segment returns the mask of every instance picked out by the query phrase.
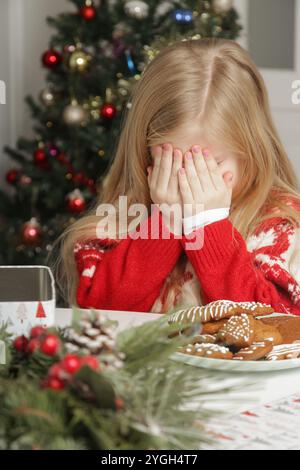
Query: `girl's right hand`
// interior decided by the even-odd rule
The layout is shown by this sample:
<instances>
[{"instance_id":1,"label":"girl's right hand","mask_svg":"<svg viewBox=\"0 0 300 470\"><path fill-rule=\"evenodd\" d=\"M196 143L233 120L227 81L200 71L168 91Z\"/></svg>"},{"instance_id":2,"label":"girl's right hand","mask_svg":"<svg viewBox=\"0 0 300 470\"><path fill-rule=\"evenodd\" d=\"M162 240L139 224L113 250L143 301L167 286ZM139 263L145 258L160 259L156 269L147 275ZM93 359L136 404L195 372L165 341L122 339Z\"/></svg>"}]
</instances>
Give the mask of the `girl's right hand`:
<instances>
[{"instance_id":1,"label":"girl's right hand","mask_svg":"<svg viewBox=\"0 0 300 470\"><path fill-rule=\"evenodd\" d=\"M182 217L180 217L182 206L182 199L179 186L178 173L179 169L182 167L183 159L183 155L180 149L174 149L174 153L172 144L168 143L161 145L163 146L158 145L151 148L154 165L147 168L148 174L148 182L150 190L150 195L153 202L159 206L162 204L169 206L176 205L177 217L175 217L176 227L174 221L169 215L169 213L172 215L168 208L160 207L164 220L170 231L176 234L182 234Z\"/></svg>"}]
</instances>

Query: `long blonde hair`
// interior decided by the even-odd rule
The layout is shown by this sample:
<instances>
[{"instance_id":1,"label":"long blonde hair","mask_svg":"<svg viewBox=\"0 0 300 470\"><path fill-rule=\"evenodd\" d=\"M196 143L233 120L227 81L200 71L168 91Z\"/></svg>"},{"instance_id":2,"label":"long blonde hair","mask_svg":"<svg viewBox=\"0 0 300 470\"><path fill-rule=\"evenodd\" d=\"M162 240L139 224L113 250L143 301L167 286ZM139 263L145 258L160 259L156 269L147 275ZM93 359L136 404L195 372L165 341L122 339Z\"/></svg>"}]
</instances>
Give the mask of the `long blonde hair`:
<instances>
[{"instance_id":1,"label":"long blonde hair","mask_svg":"<svg viewBox=\"0 0 300 470\"><path fill-rule=\"evenodd\" d=\"M229 218L245 239L256 225L272 215L269 211L273 206L279 210L279 215L288 218L294 225L300 223L300 212L285 202L285 196L291 196L300 202L300 191L296 177L273 122L271 115L267 90L261 75L248 53L236 41L217 38L180 40L163 48L145 68L130 97L131 104L123 118L121 133L110 169L102 180L98 197L90 211L66 229L59 239L61 246L61 256L58 260L56 268L59 283L70 304L76 304L76 290L78 278L73 251L76 242L96 238L96 227L100 219L96 214L96 206L105 203L116 205L120 195L127 195L128 205L142 202L150 211L151 201L147 179L147 167L151 162L148 150L150 146L163 143L168 135L188 122L199 122L199 127L211 141L222 143L243 160L241 179L233 193L232 204ZM186 263L186 256L182 256L174 272L175 284Z\"/></svg>"}]
</instances>

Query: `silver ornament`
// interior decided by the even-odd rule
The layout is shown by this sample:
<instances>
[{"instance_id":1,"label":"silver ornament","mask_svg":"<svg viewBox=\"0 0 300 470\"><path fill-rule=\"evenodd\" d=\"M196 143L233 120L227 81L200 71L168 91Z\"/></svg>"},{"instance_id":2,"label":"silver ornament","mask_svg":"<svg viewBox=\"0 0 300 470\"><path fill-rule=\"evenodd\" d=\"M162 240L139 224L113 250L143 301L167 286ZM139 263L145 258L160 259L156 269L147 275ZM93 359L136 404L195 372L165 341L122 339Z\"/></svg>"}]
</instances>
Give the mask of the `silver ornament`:
<instances>
[{"instance_id":1,"label":"silver ornament","mask_svg":"<svg viewBox=\"0 0 300 470\"><path fill-rule=\"evenodd\" d=\"M137 19L146 19L149 13L149 7L144 1L138 0L130 0L125 3L124 9L126 14L131 17Z\"/></svg>"},{"instance_id":2,"label":"silver ornament","mask_svg":"<svg viewBox=\"0 0 300 470\"><path fill-rule=\"evenodd\" d=\"M76 102L72 102L70 105L66 106L66 107L63 112L63 119L67 125L79 125L83 124L87 121L88 115L87 111L80 105Z\"/></svg>"}]
</instances>

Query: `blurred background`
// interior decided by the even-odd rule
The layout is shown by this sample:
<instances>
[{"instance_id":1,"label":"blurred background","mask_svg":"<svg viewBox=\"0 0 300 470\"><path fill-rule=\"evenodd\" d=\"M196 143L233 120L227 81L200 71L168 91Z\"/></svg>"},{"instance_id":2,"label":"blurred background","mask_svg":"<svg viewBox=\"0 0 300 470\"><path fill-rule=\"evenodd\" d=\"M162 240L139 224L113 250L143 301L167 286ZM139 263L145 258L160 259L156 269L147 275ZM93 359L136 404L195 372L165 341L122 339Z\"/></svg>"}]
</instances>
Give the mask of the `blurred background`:
<instances>
[{"instance_id":1,"label":"blurred background","mask_svg":"<svg viewBox=\"0 0 300 470\"><path fill-rule=\"evenodd\" d=\"M92 202L103 174L111 162L114 141L118 138L121 117L130 106L129 95L146 63L153 58L160 45L177 38L214 36L233 38L248 49L263 75L268 88L273 116L296 173L300 177L300 104L292 101L293 87L300 85L300 0L188 0L184 1L88 0L0 0L0 78L6 85L6 104L0 104L0 264L44 264L53 242L63 228L73 221Z\"/></svg>"}]
</instances>

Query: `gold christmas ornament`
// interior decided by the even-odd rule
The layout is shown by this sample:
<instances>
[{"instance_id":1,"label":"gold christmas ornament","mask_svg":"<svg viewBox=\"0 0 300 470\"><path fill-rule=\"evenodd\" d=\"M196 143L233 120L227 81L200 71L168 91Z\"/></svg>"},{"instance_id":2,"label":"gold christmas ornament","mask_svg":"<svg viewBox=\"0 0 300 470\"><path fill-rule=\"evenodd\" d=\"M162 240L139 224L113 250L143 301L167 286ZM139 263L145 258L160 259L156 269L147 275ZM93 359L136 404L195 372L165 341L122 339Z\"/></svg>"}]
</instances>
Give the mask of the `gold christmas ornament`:
<instances>
[{"instance_id":1,"label":"gold christmas ornament","mask_svg":"<svg viewBox=\"0 0 300 470\"><path fill-rule=\"evenodd\" d=\"M88 111L78 104L77 101L73 100L70 105L66 106L66 107L63 112L63 119L66 124L71 125L83 125L87 122L88 118Z\"/></svg>"},{"instance_id":2,"label":"gold christmas ornament","mask_svg":"<svg viewBox=\"0 0 300 470\"><path fill-rule=\"evenodd\" d=\"M232 8L234 4L234 0L213 0L212 5L212 6L214 10L217 14L222 14L226 13Z\"/></svg>"},{"instance_id":3,"label":"gold christmas ornament","mask_svg":"<svg viewBox=\"0 0 300 470\"><path fill-rule=\"evenodd\" d=\"M48 107L52 106L55 102L55 95L53 91L49 88L44 88L46 89L42 90L39 96L40 100L44 105Z\"/></svg>"},{"instance_id":4,"label":"gold christmas ornament","mask_svg":"<svg viewBox=\"0 0 300 470\"><path fill-rule=\"evenodd\" d=\"M69 62L69 66L72 71L84 72L87 68L91 59L91 56L82 50L76 50L70 55Z\"/></svg>"}]
</instances>

